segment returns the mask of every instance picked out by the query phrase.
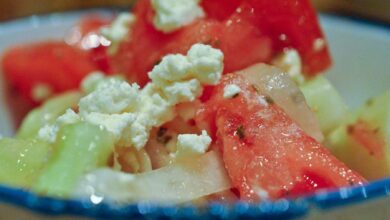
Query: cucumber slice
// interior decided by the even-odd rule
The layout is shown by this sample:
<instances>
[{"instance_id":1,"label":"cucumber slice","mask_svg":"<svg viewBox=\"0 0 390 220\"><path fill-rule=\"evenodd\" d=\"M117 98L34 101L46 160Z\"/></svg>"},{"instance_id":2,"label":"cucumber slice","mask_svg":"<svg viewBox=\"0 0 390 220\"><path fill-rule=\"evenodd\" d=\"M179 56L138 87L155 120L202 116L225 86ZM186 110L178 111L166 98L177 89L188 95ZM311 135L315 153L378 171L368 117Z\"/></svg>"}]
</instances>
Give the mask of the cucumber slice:
<instances>
[{"instance_id":1,"label":"cucumber slice","mask_svg":"<svg viewBox=\"0 0 390 220\"><path fill-rule=\"evenodd\" d=\"M344 162L350 167L360 173L369 180L373 180L385 177L390 175L390 90L385 93L368 101L365 105L358 110L354 117L329 134L326 141L326 144L335 156ZM375 136L378 140L370 140L367 137L359 136L369 140L364 142L368 145L375 143L380 143L379 148L375 146L364 146L362 142L358 142L348 131L348 128L362 122L366 123L369 127L373 129ZM370 147L379 153L379 155L369 150Z\"/></svg>"},{"instance_id":2,"label":"cucumber slice","mask_svg":"<svg viewBox=\"0 0 390 220\"><path fill-rule=\"evenodd\" d=\"M21 187L26 188L30 187L35 180L41 170L48 159L51 147L47 143L32 139L28 140L20 140L8 138L0 139L0 183L10 185L17 187Z\"/></svg>"},{"instance_id":3,"label":"cucumber slice","mask_svg":"<svg viewBox=\"0 0 390 220\"><path fill-rule=\"evenodd\" d=\"M325 135L334 129L343 122L348 112L347 106L339 94L336 90L327 79L321 76L315 78L304 83L300 88L303 93L310 108L313 110L317 117L322 131Z\"/></svg>"},{"instance_id":4,"label":"cucumber slice","mask_svg":"<svg viewBox=\"0 0 390 220\"><path fill-rule=\"evenodd\" d=\"M47 195L59 197L66 197L70 195L80 177L87 172L91 171L99 167L105 166L114 146L114 141L108 132L94 125L86 123L76 123L78 124L66 125L59 132L57 141L55 144L55 150L48 164L37 181L32 187L33 191Z\"/></svg>"},{"instance_id":5,"label":"cucumber slice","mask_svg":"<svg viewBox=\"0 0 390 220\"><path fill-rule=\"evenodd\" d=\"M354 170L358 172L368 180L374 180L382 178L390 175L390 171L389 162L387 158L379 158L372 155L366 148L350 137L347 131L347 126L344 125L331 132L327 138L325 144L332 153L334 155L340 160L344 162L347 166Z\"/></svg>"},{"instance_id":6,"label":"cucumber slice","mask_svg":"<svg viewBox=\"0 0 390 220\"><path fill-rule=\"evenodd\" d=\"M33 110L27 115L18 131L16 136L19 138L32 138L36 136L40 128L44 126L45 124L52 123L69 108L76 106L82 95L78 92L72 91L74 92L68 92L50 99L46 102L40 107Z\"/></svg>"}]
</instances>

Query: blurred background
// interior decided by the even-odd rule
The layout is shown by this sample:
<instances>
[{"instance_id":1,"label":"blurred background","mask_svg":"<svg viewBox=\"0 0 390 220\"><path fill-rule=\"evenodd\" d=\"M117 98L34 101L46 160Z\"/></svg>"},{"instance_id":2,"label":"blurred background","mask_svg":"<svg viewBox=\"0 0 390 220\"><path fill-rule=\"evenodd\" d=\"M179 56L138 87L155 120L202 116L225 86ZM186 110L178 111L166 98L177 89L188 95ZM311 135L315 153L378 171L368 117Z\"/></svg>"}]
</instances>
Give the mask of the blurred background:
<instances>
[{"instance_id":1,"label":"blurred background","mask_svg":"<svg viewBox=\"0 0 390 220\"><path fill-rule=\"evenodd\" d=\"M15 18L36 14L40 14L52 12L56 12L79 9L103 7L118 7L122 8L131 6L135 0L0 0L0 21L3 21ZM342 14L354 17L361 17L384 22L390 23L390 0L312 0L315 5L320 11L333 13L336 14Z\"/></svg>"}]
</instances>

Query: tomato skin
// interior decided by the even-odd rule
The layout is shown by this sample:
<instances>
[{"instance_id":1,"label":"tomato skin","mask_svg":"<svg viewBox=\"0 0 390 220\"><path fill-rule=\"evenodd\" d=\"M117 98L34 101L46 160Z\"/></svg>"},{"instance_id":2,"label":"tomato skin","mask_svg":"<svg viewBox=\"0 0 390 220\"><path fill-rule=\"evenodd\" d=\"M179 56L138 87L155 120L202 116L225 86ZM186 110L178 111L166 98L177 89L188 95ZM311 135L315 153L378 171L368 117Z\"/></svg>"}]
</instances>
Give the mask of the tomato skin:
<instances>
[{"instance_id":1,"label":"tomato skin","mask_svg":"<svg viewBox=\"0 0 390 220\"><path fill-rule=\"evenodd\" d=\"M131 36L131 40L123 42L120 46L118 52L111 57L111 65L114 72L125 73L130 81L136 82L142 86L146 84L149 80L147 73L151 70L156 63L158 63L161 58L161 50L162 48L170 37L170 36L156 30L153 25L152 21L154 14L149 0L139 0L135 6L133 12L136 17L136 21L132 27Z\"/></svg>"},{"instance_id":2,"label":"tomato skin","mask_svg":"<svg viewBox=\"0 0 390 220\"><path fill-rule=\"evenodd\" d=\"M225 73L232 71L238 70L256 62L266 62L271 60L272 50L271 40L250 23L244 21L240 22L240 16L233 16L230 22L219 21L215 19L209 18L198 19L191 24L181 29L169 34L165 34L155 29L152 21L154 13L150 5L150 0L139 1L135 8L134 12L137 17L136 22L132 28L131 41L122 44L120 50L113 58L112 64L117 72L126 72L130 80L135 81L142 85L146 84L149 80L147 73L152 69L155 64L159 62L164 55L177 53L184 54L188 51L193 44L199 43L208 44L216 48L220 48L225 55Z\"/></svg>"},{"instance_id":3,"label":"tomato skin","mask_svg":"<svg viewBox=\"0 0 390 220\"><path fill-rule=\"evenodd\" d=\"M216 19L221 21L227 19L230 15L234 13L234 12L238 7L241 4L242 0L203 0L202 2L201 0L201 5L205 12L207 17L209 18Z\"/></svg>"},{"instance_id":4,"label":"tomato skin","mask_svg":"<svg viewBox=\"0 0 390 220\"><path fill-rule=\"evenodd\" d=\"M275 54L286 48L294 48L298 50L302 58L303 64L303 73L310 75L315 75L327 69L332 63L327 45L317 17L316 12L309 0L275 0L271 1L267 0L203 0L202 5L208 18L226 22L235 18L251 22L257 29L272 40L272 50ZM240 32L234 32L238 36Z\"/></svg>"},{"instance_id":5,"label":"tomato skin","mask_svg":"<svg viewBox=\"0 0 390 220\"><path fill-rule=\"evenodd\" d=\"M198 115L198 122L207 119L210 124L215 124L217 140L221 142L223 159L234 186L239 190L241 199L253 202L264 199L265 194L268 199L275 199L287 196L295 197L310 193L322 188L333 188L366 183L363 177L348 168L334 157L328 150L306 134L275 104L269 104L265 106L258 101L258 94L242 77L235 74L228 74L223 77L222 82L214 89L212 97ZM240 85L241 91L237 98L223 99L223 88L229 84Z\"/></svg>"},{"instance_id":6,"label":"tomato skin","mask_svg":"<svg viewBox=\"0 0 390 220\"><path fill-rule=\"evenodd\" d=\"M296 48L302 57L304 74L314 75L328 68L331 62L328 50L314 10L311 5L309 0L277 0L273 1L265 0L204 0L201 4L206 13L206 17L199 19L175 32L169 34L165 34L155 29L153 25L154 12L151 6L150 0L140 0L136 5L134 11L137 18L132 30L130 41L122 43L119 51L110 62L114 72L123 72L127 74L129 79L143 85L149 81L147 74L153 67L165 54L178 53L185 54L190 47L196 43L209 44L216 48L221 49L225 56L224 64L225 68L224 73L229 73L259 62L269 63L275 55L287 48Z\"/></svg>"},{"instance_id":7,"label":"tomato skin","mask_svg":"<svg viewBox=\"0 0 390 220\"><path fill-rule=\"evenodd\" d=\"M276 0L272 1L264 0L249 0L245 3L251 6L253 10L252 15L245 15L251 17L252 21L263 31L270 35L274 43L274 51L279 52L285 48L293 48L297 49L302 58L303 66L303 71L305 74L314 75L326 70L331 64L330 55L315 10L309 0Z\"/></svg>"},{"instance_id":8,"label":"tomato skin","mask_svg":"<svg viewBox=\"0 0 390 220\"><path fill-rule=\"evenodd\" d=\"M258 62L270 62L273 55L272 44L272 39L247 20L243 18L242 14L248 13L249 15L251 8L249 7L240 7L241 11L240 13L235 13L230 16L228 20L224 21L222 24L221 44L220 48L223 52L225 56L224 59L224 73L230 73L239 70Z\"/></svg>"},{"instance_id":9,"label":"tomato skin","mask_svg":"<svg viewBox=\"0 0 390 220\"><path fill-rule=\"evenodd\" d=\"M5 53L2 60L2 65L5 76L11 84L17 88L25 98L32 101L31 93L34 86L42 83L51 86L55 93L57 93L72 89L77 89L81 80L89 73L97 69L93 62L90 61L88 53L77 48L70 46L63 42L50 41L23 46L23 45L12 48Z\"/></svg>"},{"instance_id":10,"label":"tomato skin","mask_svg":"<svg viewBox=\"0 0 390 220\"><path fill-rule=\"evenodd\" d=\"M65 41L69 44L73 46L79 47L80 49L88 51L89 56L91 61L96 65L98 69L105 73L112 73L112 71L110 63L110 59L108 53L108 45L103 45L99 41L97 46L93 45L92 47L85 45L85 42L88 42L88 38L93 37L95 39L96 35L101 36L100 31L102 27L110 25L114 18L108 17L103 17L95 14L91 14L81 19L70 31L66 36Z\"/></svg>"}]
</instances>

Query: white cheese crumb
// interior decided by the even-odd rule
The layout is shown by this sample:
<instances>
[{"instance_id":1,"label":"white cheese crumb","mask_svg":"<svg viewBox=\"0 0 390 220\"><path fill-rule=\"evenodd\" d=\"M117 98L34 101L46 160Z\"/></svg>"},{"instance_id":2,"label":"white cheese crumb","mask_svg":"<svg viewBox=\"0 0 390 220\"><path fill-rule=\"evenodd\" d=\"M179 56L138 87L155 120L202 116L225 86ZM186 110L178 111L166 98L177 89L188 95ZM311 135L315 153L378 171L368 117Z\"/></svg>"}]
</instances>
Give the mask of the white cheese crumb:
<instances>
[{"instance_id":1,"label":"white cheese crumb","mask_svg":"<svg viewBox=\"0 0 390 220\"><path fill-rule=\"evenodd\" d=\"M99 71L97 71L91 73L82 80L81 87L82 91L88 94L94 91L99 83L104 81L105 79L105 77L103 73Z\"/></svg>"},{"instance_id":2,"label":"white cheese crumb","mask_svg":"<svg viewBox=\"0 0 390 220\"><path fill-rule=\"evenodd\" d=\"M223 96L225 98L231 98L235 96L241 92L241 91L240 87L234 84L229 84L224 87L224 91Z\"/></svg>"},{"instance_id":3,"label":"white cheese crumb","mask_svg":"<svg viewBox=\"0 0 390 220\"><path fill-rule=\"evenodd\" d=\"M39 129L38 134L38 138L49 143L54 143L56 139L58 131L59 131L59 127L56 125L46 125Z\"/></svg>"},{"instance_id":4,"label":"white cheese crumb","mask_svg":"<svg viewBox=\"0 0 390 220\"><path fill-rule=\"evenodd\" d=\"M187 54L187 56L193 67L192 72L193 72L193 76L197 78L202 84L209 85L214 85L218 83L221 77L223 70L223 60L224 56L221 50L215 49L208 45L200 44L194 44L190 49Z\"/></svg>"},{"instance_id":5,"label":"white cheese crumb","mask_svg":"<svg viewBox=\"0 0 390 220\"><path fill-rule=\"evenodd\" d=\"M190 77L192 65L187 58L187 57L180 54L171 54L162 58L161 62L157 65L153 69L149 74L149 76L155 85L163 87L166 84L171 82L189 79Z\"/></svg>"},{"instance_id":6,"label":"white cheese crumb","mask_svg":"<svg viewBox=\"0 0 390 220\"><path fill-rule=\"evenodd\" d=\"M38 132L38 138L45 141L49 143L54 143L57 137L57 134L60 129L60 127L67 124L71 124L76 123L80 121L80 117L72 110L68 109L64 114L57 118L54 124L48 124L42 127Z\"/></svg>"},{"instance_id":7,"label":"white cheese crumb","mask_svg":"<svg viewBox=\"0 0 390 220\"><path fill-rule=\"evenodd\" d=\"M191 134L180 134L177 139L177 152L176 156L178 157L189 156L193 155L202 154L206 152L208 148L211 143L212 139L210 138L205 130L202 130L202 131L201 135Z\"/></svg>"},{"instance_id":8,"label":"white cheese crumb","mask_svg":"<svg viewBox=\"0 0 390 220\"><path fill-rule=\"evenodd\" d=\"M169 55L163 58L160 64L156 65L149 74L153 84L162 91L164 96L168 99L171 104L176 104L179 102L191 101L198 97L202 91L201 85L217 84L220 79L223 71L223 54L220 50L215 49L208 45L196 44L191 47L186 56L177 54L175 55Z\"/></svg>"},{"instance_id":9,"label":"white cheese crumb","mask_svg":"<svg viewBox=\"0 0 390 220\"><path fill-rule=\"evenodd\" d=\"M101 34L110 41L111 41L111 45L108 52L111 54L115 53L117 50L119 45L126 37L130 35L130 30L135 21L135 16L131 13L126 12L124 13L120 13L110 26L101 28Z\"/></svg>"},{"instance_id":10,"label":"white cheese crumb","mask_svg":"<svg viewBox=\"0 0 390 220\"><path fill-rule=\"evenodd\" d=\"M223 70L223 53L218 49L212 48L211 46L202 44L194 44L188 52L186 56L178 54L165 56L159 64L155 66L151 72L148 73L149 77L156 86L161 87L165 86L168 83L197 78L203 85L210 85L217 84L221 77Z\"/></svg>"},{"instance_id":11,"label":"white cheese crumb","mask_svg":"<svg viewBox=\"0 0 390 220\"><path fill-rule=\"evenodd\" d=\"M159 91L158 91L153 83L148 83L142 90L140 94L138 107L136 111L141 114L148 115L151 122L154 126L159 126L166 122L172 120L175 116L174 108L172 106L166 99L162 97Z\"/></svg>"},{"instance_id":12,"label":"white cheese crumb","mask_svg":"<svg viewBox=\"0 0 390 220\"><path fill-rule=\"evenodd\" d=\"M223 69L223 56L222 52L207 45L199 44L192 46L187 56L179 55L169 55L163 58L162 62L153 69L149 74L152 81L141 90L137 84L130 84L120 79L107 77L97 72L86 78L81 85L84 91L88 94L79 101L79 114L69 110L57 119L55 124L44 126L39 132L42 139L53 142L61 125L83 121L100 126L112 134L116 140L116 144L120 146L132 146L139 150L145 146L149 138L150 132L153 127L159 126L173 119L176 115L175 109L177 104L196 100L202 94L202 85L215 84L220 80ZM195 135L183 136L182 146L186 148L187 141L195 140L195 152L204 152L212 141L205 131L199 136Z\"/></svg>"},{"instance_id":13,"label":"white cheese crumb","mask_svg":"<svg viewBox=\"0 0 390 220\"><path fill-rule=\"evenodd\" d=\"M71 124L79 122L81 120L80 116L71 109L67 109L65 113L57 118L57 122L60 124Z\"/></svg>"},{"instance_id":14,"label":"white cheese crumb","mask_svg":"<svg viewBox=\"0 0 390 220\"><path fill-rule=\"evenodd\" d=\"M322 38L317 38L313 43L313 49L316 51L320 51L324 49L326 45L326 41Z\"/></svg>"},{"instance_id":15,"label":"white cheese crumb","mask_svg":"<svg viewBox=\"0 0 390 220\"><path fill-rule=\"evenodd\" d=\"M102 126L109 132L111 133L116 141L117 142L121 140L125 129L129 128L134 121L136 117L135 114L131 113L113 114L108 114L96 113L94 112L87 115L86 114L85 121L86 121L92 124Z\"/></svg>"},{"instance_id":16,"label":"white cheese crumb","mask_svg":"<svg viewBox=\"0 0 390 220\"><path fill-rule=\"evenodd\" d=\"M79 110L80 114L84 116L89 113L94 112L110 114L114 114L121 113L128 108L136 105L137 99L139 92L139 87L136 83L131 85L126 82L116 79L110 79L102 83L97 86L96 90L81 99L79 103Z\"/></svg>"},{"instance_id":17,"label":"white cheese crumb","mask_svg":"<svg viewBox=\"0 0 390 220\"><path fill-rule=\"evenodd\" d=\"M269 106L268 105L268 103L265 96L259 95L257 99L258 99L259 104L265 107Z\"/></svg>"},{"instance_id":18,"label":"white cheese crumb","mask_svg":"<svg viewBox=\"0 0 390 220\"><path fill-rule=\"evenodd\" d=\"M173 105L183 102L193 101L198 97L200 96L202 92L202 88L200 82L196 79L191 79L191 80L180 82L175 82L169 85L165 86L162 90L165 95L170 103Z\"/></svg>"},{"instance_id":19,"label":"white cheese crumb","mask_svg":"<svg viewBox=\"0 0 390 220\"><path fill-rule=\"evenodd\" d=\"M34 101L41 102L45 100L50 97L53 93L53 89L50 85L42 83L39 83L33 87L31 93L31 97L32 97Z\"/></svg>"},{"instance_id":20,"label":"white cheese crumb","mask_svg":"<svg viewBox=\"0 0 390 220\"><path fill-rule=\"evenodd\" d=\"M145 146L149 138L150 132L153 126L152 122L149 120L149 116L144 114L139 114L136 119L132 124L130 128L129 135L125 136L124 139L125 143L129 143L137 149L139 150ZM127 146L122 143L120 143L121 145L125 146Z\"/></svg>"},{"instance_id":21,"label":"white cheese crumb","mask_svg":"<svg viewBox=\"0 0 390 220\"><path fill-rule=\"evenodd\" d=\"M203 10L200 6L200 0L152 0L152 6L156 13L154 19L154 25L157 29L166 33L172 32L186 25L191 23L198 18L204 17L205 14Z\"/></svg>"},{"instance_id":22,"label":"white cheese crumb","mask_svg":"<svg viewBox=\"0 0 390 220\"><path fill-rule=\"evenodd\" d=\"M300 84L304 82L305 80L304 76L302 74L302 63L301 58L298 52L294 49L287 49L289 50L284 50L283 53L276 57L272 62L274 65L280 68L284 71L289 74L289 75L296 83Z\"/></svg>"}]
</instances>

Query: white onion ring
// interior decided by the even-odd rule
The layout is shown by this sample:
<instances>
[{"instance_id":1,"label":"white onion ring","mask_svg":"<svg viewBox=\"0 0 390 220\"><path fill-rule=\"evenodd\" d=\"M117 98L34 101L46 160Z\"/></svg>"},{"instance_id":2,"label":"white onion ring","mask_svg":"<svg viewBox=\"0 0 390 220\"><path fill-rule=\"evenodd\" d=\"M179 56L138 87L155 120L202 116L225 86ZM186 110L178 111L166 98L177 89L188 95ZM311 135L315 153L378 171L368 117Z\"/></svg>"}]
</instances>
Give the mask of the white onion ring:
<instances>
[{"instance_id":1,"label":"white onion ring","mask_svg":"<svg viewBox=\"0 0 390 220\"><path fill-rule=\"evenodd\" d=\"M275 103L284 110L286 114L298 124L298 126L302 128L304 132L315 139L319 142L322 142L324 138L317 119L315 115L308 106L303 94L293 80L289 76L288 74L277 68L266 64L256 64L238 72L240 74L246 78L249 82L255 85L259 93L272 98Z\"/></svg>"},{"instance_id":2,"label":"white onion ring","mask_svg":"<svg viewBox=\"0 0 390 220\"><path fill-rule=\"evenodd\" d=\"M121 203L138 202L145 201L157 203L177 203L188 202L212 194L230 189L232 185L226 171L220 155L212 151L198 157L188 158L179 161L159 169L139 174L130 174L108 169L100 169L86 175L81 179L73 193L76 197L89 198L93 202L97 197L100 203L103 198L111 202Z\"/></svg>"}]
</instances>

